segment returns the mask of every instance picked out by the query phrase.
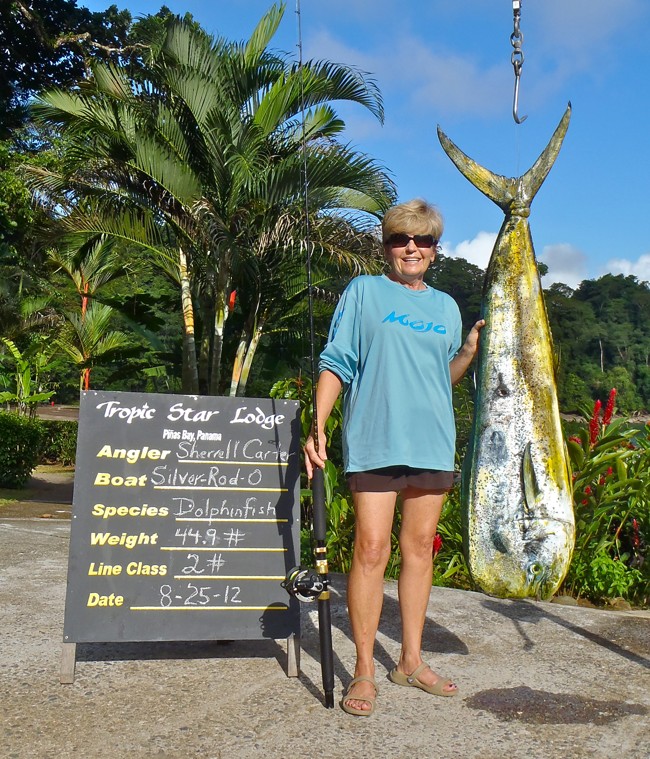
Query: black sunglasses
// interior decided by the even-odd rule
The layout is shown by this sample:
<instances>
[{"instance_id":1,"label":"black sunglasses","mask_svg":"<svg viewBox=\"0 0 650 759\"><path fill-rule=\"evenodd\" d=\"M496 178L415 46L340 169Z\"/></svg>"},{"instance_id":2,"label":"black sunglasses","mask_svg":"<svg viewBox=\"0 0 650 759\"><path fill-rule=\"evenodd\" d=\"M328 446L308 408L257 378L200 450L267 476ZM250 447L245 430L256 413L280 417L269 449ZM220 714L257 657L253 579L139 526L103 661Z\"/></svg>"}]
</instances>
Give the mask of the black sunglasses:
<instances>
[{"instance_id":1,"label":"black sunglasses","mask_svg":"<svg viewBox=\"0 0 650 759\"><path fill-rule=\"evenodd\" d=\"M437 241L434 236L430 234L420 235L409 235L405 233L392 233L385 241L386 244L392 247L406 247L411 239L418 248L430 248L437 247Z\"/></svg>"}]
</instances>

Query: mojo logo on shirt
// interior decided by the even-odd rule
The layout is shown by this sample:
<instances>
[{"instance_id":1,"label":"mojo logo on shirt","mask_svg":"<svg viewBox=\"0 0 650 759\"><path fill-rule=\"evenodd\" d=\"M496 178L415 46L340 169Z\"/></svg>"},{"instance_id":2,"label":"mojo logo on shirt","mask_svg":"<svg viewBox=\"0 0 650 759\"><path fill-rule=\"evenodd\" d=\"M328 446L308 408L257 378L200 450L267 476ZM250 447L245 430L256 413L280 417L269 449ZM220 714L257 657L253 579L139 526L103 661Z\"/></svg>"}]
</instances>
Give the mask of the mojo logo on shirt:
<instances>
[{"instance_id":1,"label":"mojo logo on shirt","mask_svg":"<svg viewBox=\"0 0 650 759\"><path fill-rule=\"evenodd\" d=\"M433 331L438 334L444 335L447 331L445 326L440 324L434 325L434 323L416 319L410 319L408 314L397 315L395 311L393 311L383 319L382 323L396 323L422 333Z\"/></svg>"}]
</instances>

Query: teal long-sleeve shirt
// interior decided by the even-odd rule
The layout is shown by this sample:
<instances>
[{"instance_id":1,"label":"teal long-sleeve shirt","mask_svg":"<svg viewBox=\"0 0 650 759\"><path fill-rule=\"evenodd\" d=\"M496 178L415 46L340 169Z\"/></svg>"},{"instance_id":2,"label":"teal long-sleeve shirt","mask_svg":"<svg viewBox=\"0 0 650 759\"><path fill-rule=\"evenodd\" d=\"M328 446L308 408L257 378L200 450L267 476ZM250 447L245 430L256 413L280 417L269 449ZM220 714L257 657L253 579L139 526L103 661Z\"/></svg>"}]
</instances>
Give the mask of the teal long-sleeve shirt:
<instances>
[{"instance_id":1,"label":"teal long-sleeve shirt","mask_svg":"<svg viewBox=\"0 0 650 759\"><path fill-rule=\"evenodd\" d=\"M429 287L420 291L411 290L385 276L363 276L353 279L341 296L332 320L328 341L320 357L319 370L331 370L343 382L343 451L345 472L355 472L397 465L446 471L454 470L455 429L449 363L460 348L462 326L458 306L449 295Z\"/></svg>"}]
</instances>

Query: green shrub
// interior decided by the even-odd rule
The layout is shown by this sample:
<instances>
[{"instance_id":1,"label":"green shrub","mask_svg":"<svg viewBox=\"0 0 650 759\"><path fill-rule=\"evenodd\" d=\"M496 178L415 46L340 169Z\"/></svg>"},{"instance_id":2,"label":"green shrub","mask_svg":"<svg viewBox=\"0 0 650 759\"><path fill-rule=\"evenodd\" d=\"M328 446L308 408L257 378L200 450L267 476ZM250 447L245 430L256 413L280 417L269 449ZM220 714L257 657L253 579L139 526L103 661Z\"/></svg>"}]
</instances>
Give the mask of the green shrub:
<instances>
[{"instance_id":1,"label":"green shrub","mask_svg":"<svg viewBox=\"0 0 650 759\"><path fill-rule=\"evenodd\" d=\"M650 532L650 426L630 424L624 417L611 421L617 391L613 390L601 419L601 403L597 400L589 422L584 424L577 434L568 438L567 443L573 476L576 541L571 565L563 586L563 592L598 603L619 596L635 605L646 606L650 601L650 564L647 560L645 538Z\"/></svg>"},{"instance_id":2,"label":"green shrub","mask_svg":"<svg viewBox=\"0 0 650 759\"><path fill-rule=\"evenodd\" d=\"M44 434L44 428L42 422L12 413L0 412L0 487L19 488L24 487L40 459Z\"/></svg>"},{"instance_id":3,"label":"green shrub","mask_svg":"<svg viewBox=\"0 0 650 759\"><path fill-rule=\"evenodd\" d=\"M42 422L45 430L45 435L42 447L42 460L51 463L56 463L65 466L75 465L78 423L73 421L49 420Z\"/></svg>"}]
</instances>

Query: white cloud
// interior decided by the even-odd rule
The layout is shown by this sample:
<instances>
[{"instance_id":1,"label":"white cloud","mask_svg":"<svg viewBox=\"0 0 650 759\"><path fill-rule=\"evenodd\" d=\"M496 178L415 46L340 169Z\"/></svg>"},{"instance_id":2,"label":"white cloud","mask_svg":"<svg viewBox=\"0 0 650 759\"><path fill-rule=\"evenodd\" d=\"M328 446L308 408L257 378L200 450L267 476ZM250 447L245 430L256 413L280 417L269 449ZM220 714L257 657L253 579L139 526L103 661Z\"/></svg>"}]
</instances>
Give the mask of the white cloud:
<instances>
[{"instance_id":1,"label":"white cloud","mask_svg":"<svg viewBox=\"0 0 650 759\"><path fill-rule=\"evenodd\" d=\"M492 115L503 110L511 96L511 71L500 64L484 67L468 56L452 53L436 53L431 50L430 43L406 33L393 31L394 45L371 54L337 40L328 30L322 30L310 39L308 49L309 58L323 58L356 66L371 74L386 97L396 95L407 99L411 112L401 103L400 110L406 120L412 120L414 111L420 114L423 102L429 111L439 114Z\"/></svg>"},{"instance_id":2,"label":"white cloud","mask_svg":"<svg viewBox=\"0 0 650 759\"><path fill-rule=\"evenodd\" d=\"M346 44L333 36L329 30L322 28L318 33L311 35L305 46L306 57L310 59L325 59L335 62L355 66L367 72L376 73L377 67L381 59L378 55L369 55L363 52L359 48Z\"/></svg>"},{"instance_id":3,"label":"white cloud","mask_svg":"<svg viewBox=\"0 0 650 759\"><path fill-rule=\"evenodd\" d=\"M462 55L441 55L431 52L428 45L410 38L403 43L409 51L408 59L394 58L390 70L398 86L403 86L404 81L410 81L411 96L410 101L414 107L426 103L439 114L492 115L500 112L510 97L510 73L507 68L500 65L481 67L477 61Z\"/></svg>"},{"instance_id":4,"label":"white cloud","mask_svg":"<svg viewBox=\"0 0 650 759\"><path fill-rule=\"evenodd\" d=\"M635 262L628 259L610 259L604 267L605 271L615 274L632 275L636 277L641 281L650 282L650 253L640 256Z\"/></svg>"},{"instance_id":5,"label":"white cloud","mask_svg":"<svg viewBox=\"0 0 650 759\"><path fill-rule=\"evenodd\" d=\"M603 45L611 41L620 40L617 36L647 11L646 0L563 0L544 0L544 3L532 4L522 12L522 29L524 21L524 14L529 10L534 24L538 16L543 37L541 43L556 53L558 59L564 58L566 53L570 53L569 60L572 66L588 67L594 58L603 58Z\"/></svg>"},{"instance_id":6,"label":"white cloud","mask_svg":"<svg viewBox=\"0 0 650 759\"><path fill-rule=\"evenodd\" d=\"M441 253L446 256L462 258L484 270L486 269L490 258L495 241L498 233L481 231L473 239L463 241L455 246L443 240Z\"/></svg>"},{"instance_id":7,"label":"white cloud","mask_svg":"<svg viewBox=\"0 0 650 759\"><path fill-rule=\"evenodd\" d=\"M584 280L588 278L587 256L579 249L568 243L557 243L559 244L545 246L539 260L548 266L548 272L543 278L543 286L547 288L554 283L562 283L574 289Z\"/></svg>"}]
</instances>

